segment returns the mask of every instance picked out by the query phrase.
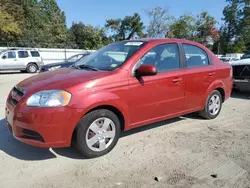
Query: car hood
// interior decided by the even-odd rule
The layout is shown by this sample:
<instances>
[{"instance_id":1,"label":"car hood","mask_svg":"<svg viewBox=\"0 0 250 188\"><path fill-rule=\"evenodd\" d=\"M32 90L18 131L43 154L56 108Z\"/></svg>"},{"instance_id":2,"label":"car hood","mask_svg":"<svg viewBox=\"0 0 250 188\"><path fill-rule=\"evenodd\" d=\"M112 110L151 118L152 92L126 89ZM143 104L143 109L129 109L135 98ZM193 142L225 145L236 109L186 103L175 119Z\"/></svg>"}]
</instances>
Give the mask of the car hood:
<instances>
[{"instance_id":1,"label":"car hood","mask_svg":"<svg viewBox=\"0 0 250 188\"><path fill-rule=\"evenodd\" d=\"M97 78L102 77L108 74L110 74L109 72L101 71L95 71L81 70L70 68L62 68L57 70L41 73L28 78L19 83L18 86L19 86L25 90L25 92L29 93L32 92L32 93L36 92L40 90L57 89L65 89L68 87Z\"/></svg>"},{"instance_id":2,"label":"car hood","mask_svg":"<svg viewBox=\"0 0 250 188\"><path fill-rule=\"evenodd\" d=\"M44 65L44 67L48 67L57 66L63 65L69 63L68 61L62 61L64 62L60 62L52 63Z\"/></svg>"},{"instance_id":3,"label":"car hood","mask_svg":"<svg viewBox=\"0 0 250 188\"><path fill-rule=\"evenodd\" d=\"M230 63L232 66L243 65L250 65L250 59L241 59L243 60L234 61Z\"/></svg>"}]
</instances>

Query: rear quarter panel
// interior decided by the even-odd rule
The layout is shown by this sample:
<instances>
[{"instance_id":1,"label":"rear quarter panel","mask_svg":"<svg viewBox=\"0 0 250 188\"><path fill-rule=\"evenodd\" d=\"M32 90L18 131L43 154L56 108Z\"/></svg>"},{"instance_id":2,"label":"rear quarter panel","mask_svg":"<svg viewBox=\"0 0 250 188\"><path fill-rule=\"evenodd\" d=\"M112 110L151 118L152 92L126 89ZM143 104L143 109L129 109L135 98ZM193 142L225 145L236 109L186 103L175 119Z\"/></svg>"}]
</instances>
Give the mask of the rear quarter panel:
<instances>
[{"instance_id":1,"label":"rear quarter panel","mask_svg":"<svg viewBox=\"0 0 250 188\"><path fill-rule=\"evenodd\" d=\"M224 62L220 60L215 56L213 54L212 58L213 64L213 69L216 74L215 73L215 78L213 82L208 89L206 95L208 96L214 89L221 88L223 89L225 93L225 97L224 100L226 100L230 97L232 90L233 83L232 72L232 68L230 64L226 62Z\"/></svg>"}]
</instances>

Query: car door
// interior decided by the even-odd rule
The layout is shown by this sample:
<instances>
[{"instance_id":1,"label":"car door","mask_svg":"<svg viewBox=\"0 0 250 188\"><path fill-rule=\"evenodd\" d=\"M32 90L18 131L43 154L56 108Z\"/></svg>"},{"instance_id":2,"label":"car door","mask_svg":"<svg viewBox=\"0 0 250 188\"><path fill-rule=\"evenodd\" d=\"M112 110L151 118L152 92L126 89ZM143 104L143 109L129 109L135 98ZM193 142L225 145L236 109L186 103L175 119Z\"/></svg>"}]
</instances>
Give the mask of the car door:
<instances>
[{"instance_id":1,"label":"car door","mask_svg":"<svg viewBox=\"0 0 250 188\"><path fill-rule=\"evenodd\" d=\"M20 69L25 69L27 64L29 63L27 62L29 57L29 55L28 51L24 50L20 50L16 53L18 53L18 59L16 63L17 68Z\"/></svg>"},{"instance_id":2,"label":"car door","mask_svg":"<svg viewBox=\"0 0 250 188\"><path fill-rule=\"evenodd\" d=\"M181 75L181 71L182 72L179 52L179 48L178 44L174 43L168 43L155 46L149 51L141 57L133 69L133 71L142 64L150 64L155 66L157 70L157 75L152 76L148 76L137 78L133 76L129 77L130 89L130 98L129 102L130 114L130 121L131 127L135 127L140 124L145 123L162 118L162 117L169 116L179 113L183 110L184 96L184 81Z\"/></svg>"},{"instance_id":3,"label":"car door","mask_svg":"<svg viewBox=\"0 0 250 188\"><path fill-rule=\"evenodd\" d=\"M16 69L16 63L17 59L16 56L16 52L14 51L9 51L5 53L1 56L0 63L0 68L3 70L7 70Z\"/></svg>"},{"instance_id":4,"label":"car door","mask_svg":"<svg viewBox=\"0 0 250 188\"><path fill-rule=\"evenodd\" d=\"M184 108L187 110L194 111L198 110L204 105L204 101L206 97L206 93L209 87L215 79L216 73L213 69L212 64L208 55L206 51L200 47L195 45L189 44L185 44L184 42L183 47L183 49L185 57L185 65L186 69L184 74L185 86L185 95L186 95Z\"/></svg>"}]
</instances>

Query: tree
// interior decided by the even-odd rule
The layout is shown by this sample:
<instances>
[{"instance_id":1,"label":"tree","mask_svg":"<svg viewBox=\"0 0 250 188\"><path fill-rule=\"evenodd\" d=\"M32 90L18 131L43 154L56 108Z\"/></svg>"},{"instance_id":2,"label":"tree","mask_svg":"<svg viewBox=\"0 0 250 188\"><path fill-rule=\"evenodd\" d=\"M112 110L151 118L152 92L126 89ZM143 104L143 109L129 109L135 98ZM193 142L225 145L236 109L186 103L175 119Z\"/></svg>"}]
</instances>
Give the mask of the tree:
<instances>
[{"instance_id":1,"label":"tree","mask_svg":"<svg viewBox=\"0 0 250 188\"><path fill-rule=\"evenodd\" d=\"M145 11L150 21L149 25L147 27L147 35L148 37L157 38L164 38L167 36L169 28L169 24L170 26L172 19L173 21L173 17L168 14L168 10L158 6L158 7L153 8Z\"/></svg>"},{"instance_id":2,"label":"tree","mask_svg":"<svg viewBox=\"0 0 250 188\"><path fill-rule=\"evenodd\" d=\"M17 0L0 0L0 41L5 42L13 40L16 37L21 35L22 33L22 28L23 14L22 9L21 2Z\"/></svg>"},{"instance_id":3,"label":"tree","mask_svg":"<svg viewBox=\"0 0 250 188\"><path fill-rule=\"evenodd\" d=\"M249 0L227 0L225 1L229 4L224 8L223 12L224 18L223 17L224 23L224 24L221 30L222 32L222 36L220 40L220 43L222 47L222 53L234 53L236 52L241 53L245 51L247 47L246 48L246 44L249 40L247 36L249 36L248 31L249 33L249 29L248 27L250 22L249 21L249 9L246 7L249 7Z\"/></svg>"},{"instance_id":4,"label":"tree","mask_svg":"<svg viewBox=\"0 0 250 188\"><path fill-rule=\"evenodd\" d=\"M56 0L42 0L38 3L40 4L41 15L43 22L44 37L48 38L47 39L46 42L49 42L48 39L56 46L60 47L64 46L66 41L67 35L66 19L65 14L63 11L61 11L57 4ZM50 44L47 45L50 46Z\"/></svg>"},{"instance_id":5,"label":"tree","mask_svg":"<svg viewBox=\"0 0 250 188\"><path fill-rule=\"evenodd\" d=\"M250 0L242 0L241 4L242 10L241 8L240 15L241 19L239 25L239 32L238 32L240 36L237 42L243 45L244 45L244 47L243 51L249 52L250 50Z\"/></svg>"},{"instance_id":6,"label":"tree","mask_svg":"<svg viewBox=\"0 0 250 188\"><path fill-rule=\"evenodd\" d=\"M201 12L198 16L196 23L197 32L195 38L196 41L205 45L208 46L212 44L218 40L219 38L219 34L216 28L216 22L215 18L208 14L208 12L204 11L205 12Z\"/></svg>"},{"instance_id":7,"label":"tree","mask_svg":"<svg viewBox=\"0 0 250 188\"><path fill-rule=\"evenodd\" d=\"M79 23L73 23L72 26L69 31L69 35L71 39L71 43L75 43L78 48L86 49L90 49L91 50L100 48L107 44L111 42L111 39L106 36L105 33L104 29L97 28L89 25L85 25L81 22Z\"/></svg>"},{"instance_id":8,"label":"tree","mask_svg":"<svg viewBox=\"0 0 250 188\"><path fill-rule=\"evenodd\" d=\"M178 38L182 39L193 40L196 29L195 21L196 21L194 17L189 13L185 13L185 14L180 16L179 18L174 20L172 24L169 26L169 30L168 37L173 38Z\"/></svg>"},{"instance_id":9,"label":"tree","mask_svg":"<svg viewBox=\"0 0 250 188\"><path fill-rule=\"evenodd\" d=\"M143 31L144 28L143 23L139 14L137 13L136 13L132 16L127 16L123 19L108 19L106 22L105 27L112 33L112 37L115 41L126 40L130 39L136 35L137 35L140 37L144 36Z\"/></svg>"}]
</instances>

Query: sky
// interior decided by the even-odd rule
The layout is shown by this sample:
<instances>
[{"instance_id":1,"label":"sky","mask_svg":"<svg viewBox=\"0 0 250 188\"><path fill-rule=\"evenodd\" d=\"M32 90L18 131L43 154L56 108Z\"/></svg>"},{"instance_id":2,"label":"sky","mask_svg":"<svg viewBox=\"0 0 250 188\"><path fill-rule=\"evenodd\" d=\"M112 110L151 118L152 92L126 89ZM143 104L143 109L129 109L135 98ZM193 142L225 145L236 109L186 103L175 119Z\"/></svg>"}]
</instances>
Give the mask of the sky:
<instances>
[{"instance_id":1,"label":"sky","mask_svg":"<svg viewBox=\"0 0 250 188\"><path fill-rule=\"evenodd\" d=\"M221 23L222 13L223 9L226 5L225 0L57 0L59 7L65 12L67 20L67 26L70 27L73 21L77 22L81 21L85 24L89 24L95 26L104 26L106 19L113 18L123 18L128 15L133 15L136 11L140 14L142 19L145 24L148 24L148 18L144 11L146 9L150 9L154 7L159 6L167 8L172 16L178 17L186 12L190 12L195 15L199 13L204 10L209 12L210 15L214 16L217 21Z\"/></svg>"}]
</instances>

